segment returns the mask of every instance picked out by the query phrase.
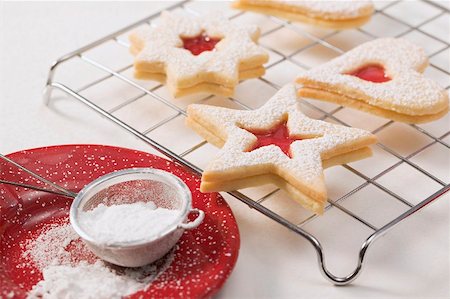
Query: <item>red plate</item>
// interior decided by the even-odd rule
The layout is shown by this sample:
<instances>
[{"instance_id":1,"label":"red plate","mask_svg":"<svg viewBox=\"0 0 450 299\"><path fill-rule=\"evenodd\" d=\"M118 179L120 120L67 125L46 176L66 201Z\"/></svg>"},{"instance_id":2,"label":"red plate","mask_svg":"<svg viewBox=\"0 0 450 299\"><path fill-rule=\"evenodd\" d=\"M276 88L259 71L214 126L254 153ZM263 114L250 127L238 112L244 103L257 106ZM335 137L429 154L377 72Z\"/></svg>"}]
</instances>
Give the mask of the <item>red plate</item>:
<instances>
[{"instance_id":1,"label":"red plate","mask_svg":"<svg viewBox=\"0 0 450 299\"><path fill-rule=\"evenodd\" d=\"M147 290L130 295L130 298L175 298L199 298L210 297L219 290L232 271L237 259L240 242L238 228L231 210L222 197L217 193L202 194L199 190L200 179L189 170L175 163L147 153L122 148L94 145L67 145L41 148L14 153L9 155L11 159L55 182L73 191L78 191L85 185L103 174L126 168L137 167L152 167L168 171L180 177L189 187L193 196L193 206L202 209L205 213L205 219L197 229L186 231L182 237L174 254L174 258L169 268L153 282ZM0 184L0 298L25 298L28 290L43 278L41 272L31 263L26 265L22 256L25 249L20 244L37 237L41 228L45 225L67 221L69 209L72 199L37 191ZM0 179L18 181L30 184L40 184L24 173L3 161L0 165Z\"/></svg>"}]
</instances>

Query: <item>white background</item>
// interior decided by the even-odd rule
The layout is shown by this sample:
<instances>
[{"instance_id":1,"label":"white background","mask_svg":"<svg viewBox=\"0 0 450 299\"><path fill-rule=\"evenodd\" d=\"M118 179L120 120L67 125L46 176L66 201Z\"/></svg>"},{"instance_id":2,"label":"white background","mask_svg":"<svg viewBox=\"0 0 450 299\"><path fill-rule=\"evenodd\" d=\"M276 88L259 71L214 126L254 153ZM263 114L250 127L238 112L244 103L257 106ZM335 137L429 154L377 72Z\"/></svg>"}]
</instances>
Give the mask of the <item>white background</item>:
<instances>
[{"instance_id":1,"label":"white background","mask_svg":"<svg viewBox=\"0 0 450 299\"><path fill-rule=\"evenodd\" d=\"M419 214L405 221L385 237L376 242L368 253L366 266L360 278L350 287L334 287L323 279L318 270L315 254L308 243L233 199L226 198L234 212L239 224L242 242L239 260L233 273L219 294L218 298L309 298L313 297L328 298L359 298L363 297L390 298L449 297L449 195ZM151 151L147 146L72 101L60 101L53 110L43 105L41 94L51 62L59 56L152 13L167 4L155 2L149 3L56 3L11 3L0 3L0 152L7 153L23 149L55 144L78 143L108 144ZM325 227L327 234L333 234L337 227Z\"/></svg>"}]
</instances>

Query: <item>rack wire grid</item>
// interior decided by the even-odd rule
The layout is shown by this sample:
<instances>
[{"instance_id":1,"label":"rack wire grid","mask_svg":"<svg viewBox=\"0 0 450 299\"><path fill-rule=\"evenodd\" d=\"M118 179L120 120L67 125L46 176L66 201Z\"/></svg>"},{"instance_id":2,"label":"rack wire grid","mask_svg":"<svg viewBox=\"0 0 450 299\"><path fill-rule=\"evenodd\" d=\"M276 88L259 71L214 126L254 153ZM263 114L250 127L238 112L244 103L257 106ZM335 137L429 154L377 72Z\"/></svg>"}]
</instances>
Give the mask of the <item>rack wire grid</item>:
<instances>
[{"instance_id":1,"label":"rack wire grid","mask_svg":"<svg viewBox=\"0 0 450 299\"><path fill-rule=\"evenodd\" d=\"M344 107L311 100L301 100L301 108L318 118L347 126L354 124L361 127L371 118L376 118L376 127L371 128L372 133L379 134L395 126L401 126L401 134L419 134L421 140L413 151L400 150L381 140L373 149L379 153L371 162L378 171L367 174L353 166L345 165L340 166L359 177L361 182L336 198L328 200L325 215L330 211L337 209L358 224L366 227L370 232L360 248L355 269L347 275L336 276L327 268L321 242L315 235L305 229L305 225L324 217L303 212L300 219L289 219L264 204L271 197L285 195L278 189L261 187L254 193L243 190L228 193L247 205L309 241L316 251L320 271L327 280L336 285L346 285L355 280L361 272L367 250L376 240L398 224L447 192L450 184L431 170L414 161L415 157L437 144L445 150L444 157L448 157L450 129L446 118L437 126L400 124L351 110L352 118L343 117ZM255 103L238 96L228 98L212 96L191 96L186 99L173 99L161 84L149 81L142 81L132 78L132 56L125 57L125 65L108 65L101 54L96 57L95 51L102 47L115 47L111 52L115 61L119 60L116 55L116 47L122 48L128 53L127 33L141 25L147 26L158 20L159 12L63 56L52 64L44 94L44 99L48 105L52 99L52 91L56 89L75 99L140 139L167 157L189 168L199 174L203 173L200 165L208 159L201 150L209 145L200 139L191 148L181 150L174 144L170 146L163 145L158 139L160 132L175 133L170 123L182 121L186 115L185 108L190 102L207 103L219 101L221 105L249 109L255 108ZM250 81L258 85L244 86L246 81L237 89L246 91L257 86L267 93L267 88L279 89L283 78L270 77L270 70L281 66L291 82L295 77L288 69L306 69L321 62L317 56L324 60L337 56L359 43L384 35L413 38L418 35L430 41L424 44L431 58L429 75L442 75L440 82L449 90L449 70L432 59L447 54L449 46L447 38L429 31L428 24L450 17L449 9L436 2L422 1L408 2L407 6L427 6L432 13L422 14L411 23L401 18L404 2L393 1L380 4L368 25L351 30L351 40L347 39L347 44L341 42L340 34L345 31L323 30L285 21L278 18L225 9L233 21L244 22L255 18L264 19L260 43L270 54L270 62L266 65L267 75ZM345 201L370 185L378 192L387 194L403 207L397 215L383 222L370 220L367 213L359 213L345 206ZM380 180L402 166L406 165L432 182L437 188L419 199L412 201L396 189L386 187ZM97 69L99 76L80 86L74 87L54 79L55 70L74 61ZM98 103L90 90L99 88L107 80L114 80L114 84L122 86L118 96L124 94L124 98L109 99L107 103ZM145 98L146 103L159 103L150 109L156 118L150 127L136 121L133 116L143 112L133 105ZM202 6L193 1L183 1L168 7L170 11L182 10L186 13L198 15ZM288 45L289 51L279 47L286 39L293 42ZM197 151L203 157L195 162L190 159ZM173 112L167 116L161 117L162 110ZM307 60L303 58L304 52L313 53ZM366 206L366 210L372 210L374 206ZM434 161L445 165L447 161ZM415 188L403 184L402 188ZM389 156L391 163L384 163ZM189 134L184 131L179 134ZM377 211L383 213L390 211Z\"/></svg>"}]
</instances>

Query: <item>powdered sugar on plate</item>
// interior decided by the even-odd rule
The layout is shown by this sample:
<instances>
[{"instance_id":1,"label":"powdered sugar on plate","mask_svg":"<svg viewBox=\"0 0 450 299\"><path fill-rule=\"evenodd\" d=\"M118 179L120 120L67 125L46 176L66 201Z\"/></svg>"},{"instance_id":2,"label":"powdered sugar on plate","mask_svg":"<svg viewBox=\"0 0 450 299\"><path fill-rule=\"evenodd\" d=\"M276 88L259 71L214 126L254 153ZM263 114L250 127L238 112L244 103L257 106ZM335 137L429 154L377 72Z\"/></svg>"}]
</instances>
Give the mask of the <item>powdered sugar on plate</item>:
<instances>
[{"instance_id":1,"label":"powdered sugar on plate","mask_svg":"<svg viewBox=\"0 0 450 299\"><path fill-rule=\"evenodd\" d=\"M161 273L169 266L173 259L173 250L160 260L152 264L138 268L123 268L111 265L99 260L93 256L68 223L57 223L46 226L37 238L28 242L23 257L32 262L42 271L44 279L37 283L29 293L27 298L70 298L85 299L120 298L146 288Z\"/></svg>"},{"instance_id":2,"label":"powdered sugar on plate","mask_svg":"<svg viewBox=\"0 0 450 299\"><path fill-rule=\"evenodd\" d=\"M86 262L82 262L74 267L67 265L53 265L44 269L43 272L44 280L40 281L31 291L28 298L116 298L133 293L146 286L144 283L138 282L126 276L119 276L110 269L102 262L98 260L95 264L90 264Z\"/></svg>"},{"instance_id":3,"label":"powdered sugar on plate","mask_svg":"<svg viewBox=\"0 0 450 299\"><path fill-rule=\"evenodd\" d=\"M26 250L23 255L23 257L32 261L39 269L43 269L51 265L62 264L70 264L71 260L71 253L66 250L67 246L79 238L78 236L69 224L60 224L56 223L50 225L43 230L36 240L30 239L26 244ZM85 243L77 242L77 247L82 247Z\"/></svg>"},{"instance_id":4,"label":"powdered sugar on plate","mask_svg":"<svg viewBox=\"0 0 450 299\"><path fill-rule=\"evenodd\" d=\"M157 207L152 201L147 202L138 202L130 204L123 204L107 206L102 203L92 210L81 213L78 218L80 225L85 231L91 237L98 243L107 244L112 244L118 242L123 243L149 239L158 234L176 222L181 213L180 211Z\"/></svg>"}]
</instances>

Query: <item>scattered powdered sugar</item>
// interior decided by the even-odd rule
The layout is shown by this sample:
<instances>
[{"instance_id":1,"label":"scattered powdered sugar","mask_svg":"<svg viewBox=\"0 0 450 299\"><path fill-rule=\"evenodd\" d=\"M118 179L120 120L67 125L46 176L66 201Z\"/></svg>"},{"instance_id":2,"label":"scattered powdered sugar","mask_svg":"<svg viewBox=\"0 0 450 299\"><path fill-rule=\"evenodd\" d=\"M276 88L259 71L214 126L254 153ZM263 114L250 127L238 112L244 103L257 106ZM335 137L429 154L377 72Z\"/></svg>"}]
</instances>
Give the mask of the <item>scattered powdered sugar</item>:
<instances>
[{"instance_id":1,"label":"scattered powdered sugar","mask_svg":"<svg viewBox=\"0 0 450 299\"><path fill-rule=\"evenodd\" d=\"M174 249L161 259L152 264L137 268L124 268L112 265L95 258L68 223L57 223L46 226L37 238L28 241L25 245L26 250L23 254L23 258L33 263L43 274L44 279L37 283L28 294L27 298L42 298L47 299L57 298L98 299L121 298L149 286L152 281L170 265L174 257ZM91 258L95 260L92 264Z\"/></svg>"},{"instance_id":2,"label":"scattered powdered sugar","mask_svg":"<svg viewBox=\"0 0 450 299\"><path fill-rule=\"evenodd\" d=\"M131 294L145 287L145 283L137 281L125 275L118 275L110 269L101 261L97 261L95 264L90 264L86 262L82 262L75 267L68 265L53 265L44 269L43 272L44 279L34 286L29 294L28 298L38 298L42 297L47 298L120 298L124 295Z\"/></svg>"},{"instance_id":3,"label":"scattered powdered sugar","mask_svg":"<svg viewBox=\"0 0 450 299\"><path fill-rule=\"evenodd\" d=\"M180 215L180 211L157 207L152 201L147 202L138 202L130 204L124 204L107 206L102 203L92 210L87 211L80 214L79 219L80 226L98 243L109 244L120 242L130 242L147 239L157 234L175 222Z\"/></svg>"},{"instance_id":4,"label":"scattered powdered sugar","mask_svg":"<svg viewBox=\"0 0 450 299\"><path fill-rule=\"evenodd\" d=\"M129 268L123 269L113 266L99 260L93 264L83 261L76 266L64 265L51 265L43 270L44 279L34 286L32 290L28 293L28 298L43 298L48 299L67 298L88 299L92 298L99 299L113 299L122 297L136 292L149 286L149 283L156 278L159 273L166 269L172 260L173 255L169 255L158 263L134 269Z\"/></svg>"},{"instance_id":5,"label":"scattered powdered sugar","mask_svg":"<svg viewBox=\"0 0 450 299\"><path fill-rule=\"evenodd\" d=\"M52 265L69 264L71 261L71 254L65 248L73 241L79 239L79 237L69 224L62 225L60 224L52 224L49 228L45 229L35 240L29 239L25 246L26 249L23 254L23 257L27 259L32 260L39 269L43 269L48 266ZM78 245L82 245L84 244L78 241Z\"/></svg>"}]
</instances>

